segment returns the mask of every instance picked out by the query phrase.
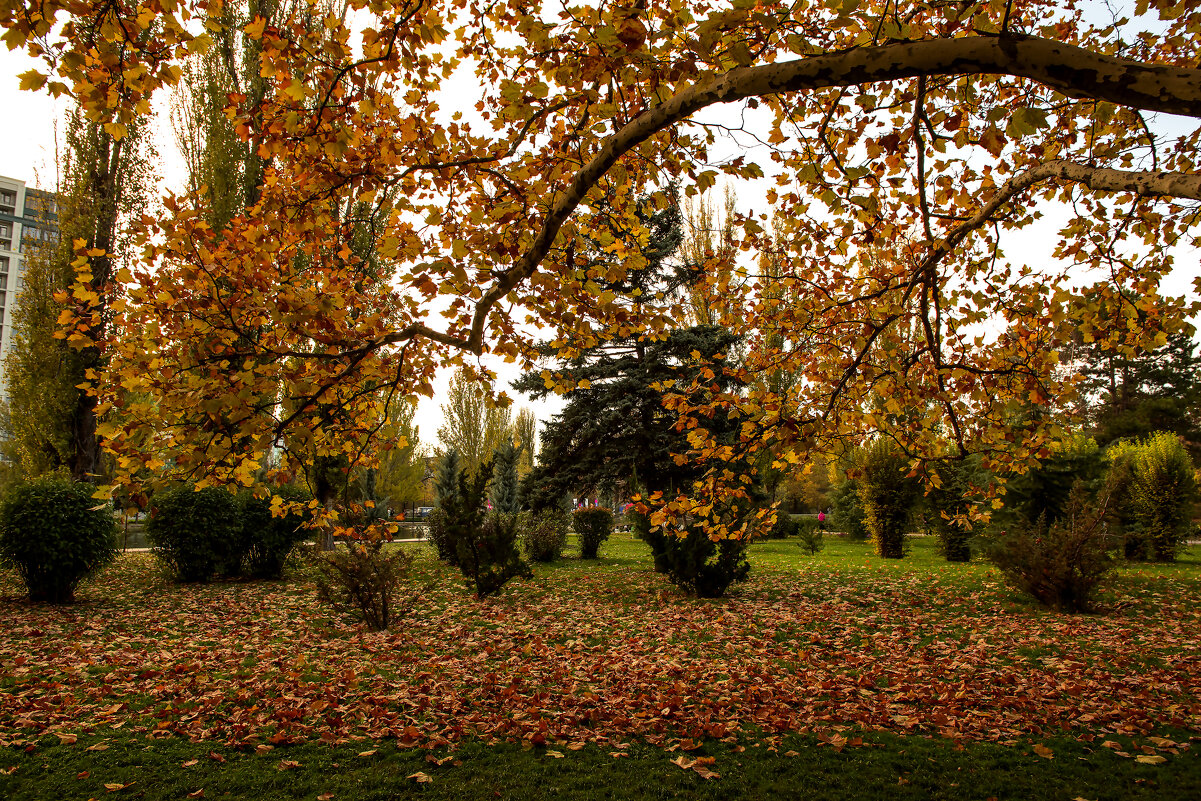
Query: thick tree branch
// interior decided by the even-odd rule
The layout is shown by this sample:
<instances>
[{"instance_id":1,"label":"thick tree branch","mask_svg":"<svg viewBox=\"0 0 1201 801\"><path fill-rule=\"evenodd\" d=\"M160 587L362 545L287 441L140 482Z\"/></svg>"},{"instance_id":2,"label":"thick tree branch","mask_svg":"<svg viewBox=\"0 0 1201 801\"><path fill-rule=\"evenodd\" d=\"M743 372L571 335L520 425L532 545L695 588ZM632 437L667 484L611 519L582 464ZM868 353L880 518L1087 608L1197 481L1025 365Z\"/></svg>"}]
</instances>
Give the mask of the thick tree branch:
<instances>
[{"instance_id":1,"label":"thick tree branch","mask_svg":"<svg viewBox=\"0 0 1201 801\"><path fill-rule=\"evenodd\" d=\"M1201 70L1145 63L1099 54L1079 47L1047 39L1010 34L1004 38L986 36L906 42L859 48L784 62L740 68L704 79L643 113L616 132L554 202L529 249L479 300L465 348L478 354L482 349L485 322L492 306L533 273L552 246L559 230L600 178L628 151L657 133L712 105L763 96L910 78L972 74L1008 75L1029 78L1070 96L1102 100L1129 107L1201 118ZM1159 173L1136 184L1152 194L1194 197L1201 193L1201 179L1191 176ZM1140 191L1119 185L1120 171L1091 170L1088 182L1072 176L1065 165L1063 177L1081 181L1095 189L1114 191Z\"/></svg>"}]
</instances>

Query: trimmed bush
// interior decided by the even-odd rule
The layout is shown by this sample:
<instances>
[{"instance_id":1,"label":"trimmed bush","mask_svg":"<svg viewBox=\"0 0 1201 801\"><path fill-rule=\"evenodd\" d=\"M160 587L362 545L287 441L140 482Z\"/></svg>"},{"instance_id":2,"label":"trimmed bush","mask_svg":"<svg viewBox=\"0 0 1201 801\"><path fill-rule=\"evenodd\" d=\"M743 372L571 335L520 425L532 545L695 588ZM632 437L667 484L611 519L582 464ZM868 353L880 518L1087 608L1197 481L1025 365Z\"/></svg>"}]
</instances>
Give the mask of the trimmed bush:
<instances>
[{"instance_id":1,"label":"trimmed bush","mask_svg":"<svg viewBox=\"0 0 1201 801\"><path fill-rule=\"evenodd\" d=\"M394 621L393 613L397 591L410 570L413 557L400 548L385 548L382 539L363 541L349 541L345 546L319 555L316 561L318 597L340 611L351 614L363 622L371 631L387 630Z\"/></svg>"},{"instance_id":2,"label":"trimmed bush","mask_svg":"<svg viewBox=\"0 0 1201 801\"><path fill-rule=\"evenodd\" d=\"M547 510L539 513L523 512L518 517L518 527L520 531L523 552L528 560L541 562L551 562L560 558L565 545L570 524L570 518L565 512L557 510Z\"/></svg>"},{"instance_id":3,"label":"trimmed bush","mask_svg":"<svg viewBox=\"0 0 1201 801\"><path fill-rule=\"evenodd\" d=\"M801 525L788 514L782 511L777 511L775 522L769 530L767 535L769 539L784 539L798 535Z\"/></svg>"},{"instance_id":4,"label":"trimmed bush","mask_svg":"<svg viewBox=\"0 0 1201 801\"><path fill-rule=\"evenodd\" d=\"M609 509L601 507L590 507L575 510L572 515L572 525L579 539L582 559L597 559L600 544L610 537L613 527L613 514Z\"/></svg>"},{"instance_id":5,"label":"trimmed bush","mask_svg":"<svg viewBox=\"0 0 1201 801\"><path fill-rule=\"evenodd\" d=\"M270 496L257 497L249 490L240 493L237 500L241 529L242 566L247 575L256 578L276 579L281 577L287 559L297 545L310 535L305 525L310 517L307 513L291 512L281 517L273 516L271 510L272 497L279 497L289 503L307 503L313 498L305 489L289 485L273 488Z\"/></svg>"},{"instance_id":6,"label":"trimmed bush","mask_svg":"<svg viewBox=\"0 0 1201 801\"><path fill-rule=\"evenodd\" d=\"M990 539L985 550L986 556L1012 585L1053 609L1066 612L1087 612L1096 610L1095 592L1116 564L1115 552L1119 540L1108 531L1104 496L1099 504L1089 504L1083 483L1078 482L1056 522L1048 524L1046 511L1034 522L1025 521L1015 528L1004 531Z\"/></svg>"},{"instance_id":7,"label":"trimmed bush","mask_svg":"<svg viewBox=\"0 0 1201 801\"><path fill-rule=\"evenodd\" d=\"M187 484L155 495L151 500L150 515L146 525L146 533L155 555L167 565L177 580L184 582L201 582L209 580L216 571L227 576L237 575L241 568L241 521L235 497L223 488L211 487L197 491L192 485Z\"/></svg>"},{"instance_id":8,"label":"trimmed bush","mask_svg":"<svg viewBox=\"0 0 1201 801\"><path fill-rule=\"evenodd\" d=\"M70 603L80 582L116 557L117 525L108 506L92 497L94 486L56 478L44 478L14 487L0 505L0 562L12 566L21 577L33 602Z\"/></svg>"},{"instance_id":9,"label":"trimmed bush","mask_svg":"<svg viewBox=\"0 0 1201 801\"><path fill-rule=\"evenodd\" d=\"M879 556L894 559L903 558L905 551L905 536L918 494L919 486L916 480L907 476L909 464L902 452L890 440L877 439L860 450L856 463L859 474L857 490L864 510L864 522Z\"/></svg>"},{"instance_id":10,"label":"trimmed bush","mask_svg":"<svg viewBox=\"0 0 1201 801\"><path fill-rule=\"evenodd\" d=\"M975 461L956 460L940 465L937 469L940 486L929 488L925 500L930 527L938 539L940 552L948 562L970 562L973 531L956 522L956 518L966 517L972 509L971 490L979 469Z\"/></svg>"},{"instance_id":11,"label":"trimmed bush","mask_svg":"<svg viewBox=\"0 0 1201 801\"><path fill-rule=\"evenodd\" d=\"M858 493L858 482L853 479L848 479L837 486L832 493L832 513L829 521L833 530L844 533L850 541L863 542L870 536L865 523L863 506Z\"/></svg>"},{"instance_id":12,"label":"trimmed bush","mask_svg":"<svg viewBox=\"0 0 1201 801\"><path fill-rule=\"evenodd\" d=\"M1108 455L1111 461L1111 480L1114 485L1117 514L1125 535L1125 555L1131 559L1150 559L1156 561L1173 561L1186 540L1191 528L1191 518L1196 496L1196 483L1191 459L1177 435L1166 432L1159 432L1142 441L1118 443L1109 449Z\"/></svg>"},{"instance_id":13,"label":"trimmed bush","mask_svg":"<svg viewBox=\"0 0 1201 801\"><path fill-rule=\"evenodd\" d=\"M746 580L751 568L746 558L747 540L722 540L715 542L697 527L689 527L681 537L661 530L651 531L648 516L632 513L631 518L635 535L651 545L656 571L665 574L672 583L689 593L700 597L713 598L722 597L732 583Z\"/></svg>"}]
</instances>

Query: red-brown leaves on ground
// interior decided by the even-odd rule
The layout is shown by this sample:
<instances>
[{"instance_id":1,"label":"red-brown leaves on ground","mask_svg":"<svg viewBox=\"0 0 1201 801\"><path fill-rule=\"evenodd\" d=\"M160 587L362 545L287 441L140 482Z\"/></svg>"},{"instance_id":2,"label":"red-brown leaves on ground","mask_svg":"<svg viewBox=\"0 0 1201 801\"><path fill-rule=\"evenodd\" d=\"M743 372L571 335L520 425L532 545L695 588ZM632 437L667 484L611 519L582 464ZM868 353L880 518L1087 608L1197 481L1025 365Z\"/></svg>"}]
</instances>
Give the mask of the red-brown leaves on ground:
<instances>
[{"instance_id":1,"label":"red-brown leaves on ground","mask_svg":"<svg viewBox=\"0 0 1201 801\"><path fill-rule=\"evenodd\" d=\"M1105 617L1059 616L1009 604L1004 589L983 579L973 597L928 575L869 568L853 576L823 569L761 573L737 596L717 603L683 599L641 566L560 569L481 604L447 576L413 601L394 632L366 633L319 607L306 581L178 587L157 580L149 556L128 554L85 592L85 603L64 610L19 602L11 585L2 605L9 624L0 635L0 741L15 746L50 731L69 743L79 734L114 730L256 746L264 754L270 746L305 741L392 740L402 747L424 747L472 735L577 749L589 741L616 747L633 737L691 752L701 740L812 731L838 749L855 742L854 731L878 729L1000 741L1062 733L1082 736L1137 735L1201 726L1201 617L1188 581L1158 578L1143 600Z\"/></svg>"}]
</instances>

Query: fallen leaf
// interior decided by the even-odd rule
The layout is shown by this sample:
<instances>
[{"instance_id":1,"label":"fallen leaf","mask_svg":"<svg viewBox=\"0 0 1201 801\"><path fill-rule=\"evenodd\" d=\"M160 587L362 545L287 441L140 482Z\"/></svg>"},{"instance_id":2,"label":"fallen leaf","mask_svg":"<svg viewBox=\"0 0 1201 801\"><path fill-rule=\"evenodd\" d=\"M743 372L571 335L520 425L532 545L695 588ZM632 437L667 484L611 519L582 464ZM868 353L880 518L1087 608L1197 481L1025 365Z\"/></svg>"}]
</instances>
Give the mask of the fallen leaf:
<instances>
[{"instance_id":1,"label":"fallen leaf","mask_svg":"<svg viewBox=\"0 0 1201 801\"><path fill-rule=\"evenodd\" d=\"M277 769L282 771L297 768L301 766L300 762L293 760L282 760L277 764Z\"/></svg>"},{"instance_id":2,"label":"fallen leaf","mask_svg":"<svg viewBox=\"0 0 1201 801\"><path fill-rule=\"evenodd\" d=\"M680 755L675 759L670 761L671 763L685 770L691 769L697 761L694 759L690 759L684 755Z\"/></svg>"},{"instance_id":3,"label":"fallen leaf","mask_svg":"<svg viewBox=\"0 0 1201 801\"><path fill-rule=\"evenodd\" d=\"M67 745L71 745L77 743L78 737L76 734L70 734L56 733L56 736L60 739L60 744Z\"/></svg>"},{"instance_id":4,"label":"fallen leaf","mask_svg":"<svg viewBox=\"0 0 1201 801\"><path fill-rule=\"evenodd\" d=\"M128 788L134 786L137 782L131 782L126 784L116 783L105 783L104 786L108 792L117 792Z\"/></svg>"},{"instance_id":5,"label":"fallen leaf","mask_svg":"<svg viewBox=\"0 0 1201 801\"><path fill-rule=\"evenodd\" d=\"M78 773L76 777L78 781L79 780L86 778L90 775L90 772L85 770Z\"/></svg>"},{"instance_id":6,"label":"fallen leaf","mask_svg":"<svg viewBox=\"0 0 1201 801\"><path fill-rule=\"evenodd\" d=\"M265 744L259 744L256 748L256 754L260 755L264 755L269 753L274 750L274 746L269 745Z\"/></svg>"},{"instance_id":7,"label":"fallen leaf","mask_svg":"<svg viewBox=\"0 0 1201 801\"><path fill-rule=\"evenodd\" d=\"M376 754L378 749L372 749L364 751L358 753L358 757L368 757L372 756Z\"/></svg>"},{"instance_id":8,"label":"fallen leaf","mask_svg":"<svg viewBox=\"0 0 1201 801\"><path fill-rule=\"evenodd\" d=\"M181 766L185 768L191 767L196 765L200 761L197 759L192 759L182 763Z\"/></svg>"},{"instance_id":9,"label":"fallen leaf","mask_svg":"<svg viewBox=\"0 0 1201 801\"><path fill-rule=\"evenodd\" d=\"M1034 753L1044 758L1053 759L1054 755L1053 749L1041 744L1035 744L1033 747Z\"/></svg>"},{"instance_id":10,"label":"fallen leaf","mask_svg":"<svg viewBox=\"0 0 1201 801\"><path fill-rule=\"evenodd\" d=\"M329 801L334 798L334 794L330 793L324 793L317 796L317 801Z\"/></svg>"},{"instance_id":11,"label":"fallen leaf","mask_svg":"<svg viewBox=\"0 0 1201 801\"><path fill-rule=\"evenodd\" d=\"M91 746L87 747L86 751L94 752L103 751L108 749L110 747L106 744L102 743L98 743Z\"/></svg>"},{"instance_id":12,"label":"fallen leaf","mask_svg":"<svg viewBox=\"0 0 1201 801\"><path fill-rule=\"evenodd\" d=\"M408 776L407 778L415 779L419 783L430 783L434 779L427 774L419 771Z\"/></svg>"},{"instance_id":13,"label":"fallen leaf","mask_svg":"<svg viewBox=\"0 0 1201 801\"><path fill-rule=\"evenodd\" d=\"M203 798L205 797L203 788L187 794L187 797L192 798Z\"/></svg>"},{"instance_id":14,"label":"fallen leaf","mask_svg":"<svg viewBox=\"0 0 1201 801\"><path fill-rule=\"evenodd\" d=\"M560 759L564 758L564 754L558 751L554 750L546 750L545 754L550 757Z\"/></svg>"},{"instance_id":15,"label":"fallen leaf","mask_svg":"<svg viewBox=\"0 0 1201 801\"><path fill-rule=\"evenodd\" d=\"M1167 761L1165 757L1158 755L1140 755L1135 758L1136 762L1144 764L1161 764Z\"/></svg>"}]
</instances>

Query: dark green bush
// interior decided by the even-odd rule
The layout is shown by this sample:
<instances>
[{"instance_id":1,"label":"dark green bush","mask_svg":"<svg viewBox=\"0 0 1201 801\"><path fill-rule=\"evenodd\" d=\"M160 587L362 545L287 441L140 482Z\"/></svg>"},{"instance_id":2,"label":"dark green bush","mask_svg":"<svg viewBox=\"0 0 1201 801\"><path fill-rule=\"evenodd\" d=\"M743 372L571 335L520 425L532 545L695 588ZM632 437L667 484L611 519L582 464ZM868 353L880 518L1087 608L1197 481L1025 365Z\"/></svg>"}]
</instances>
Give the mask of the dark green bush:
<instances>
[{"instance_id":1,"label":"dark green bush","mask_svg":"<svg viewBox=\"0 0 1201 801\"><path fill-rule=\"evenodd\" d=\"M971 558L971 542L974 536L973 531L956 521L966 517L973 510L972 490L975 485L984 483L977 461L962 459L941 464L936 468L940 486L930 486L924 499L929 525L938 539L940 552L949 562L968 562Z\"/></svg>"},{"instance_id":2,"label":"dark green bush","mask_svg":"<svg viewBox=\"0 0 1201 801\"><path fill-rule=\"evenodd\" d=\"M600 544L609 538L613 529L613 514L609 509L602 507L589 507L575 510L572 515L572 525L579 539L582 558L589 559L597 558Z\"/></svg>"},{"instance_id":3,"label":"dark green bush","mask_svg":"<svg viewBox=\"0 0 1201 801\"><path fill-rule=\"evenodd\" d=\"M518 516L518 525L520 532L523 551L528 560L541 562L551 562L560 558L565 544L570 526L570 517L563 511L551 509L536 513L524 512Z\"/></svg>"},{"instance_id":4,"label":"dark green bush","mask_svg":"<svg viewBox=\"0 0 1201 801\"><path fill-rule=\"evenodd\" d=\"M427 533L427 539L434 545L439 559L452 566L457 566L457 551L449 533L447 515L441 508L435 508L428 515L426 519Z\"/></svg>"},{"instance_id":5,"label":"dark green bush","mask_svg":"<svg viewBox=\"0 0 1201 801\"><path fill-rule=\"evenodd\" d=\"M459 567L464 576L472 581L478 598L496 594L514 577L532 577L530 567L520 558L517 539L517 516L497 513L491 513L486 516L480 526L457 540Z\"/></svg>"},{"instance_id":6,"label":"dark green bush","mask_svg":"<svg viewBox=\"0 0 1201 801\"><path fill-rule=\"evenodd\" d=\"M857 489L863 508L865 525L880 557L901 559L905 552L905 536L920 487L917 480L908 476L909 466L906 456L890 441L881 437L860 450L855 465L859 473Z\"/></svg>"},{"instance_id":7,"label":"dark green bush","mask_svg":"<svg viewBox=\"0 0 1201 801\"><path fill-rule=\"evenodd\" d=\"M1095 592L1116 564L1115 550L1119 545L1118 538L1110 533L1106 521L1106 503L1104 495L1099 503L1090 503L1082 481L1078 483L1054 523L1048 524L1045 510L1035 522L1023 521L1017 526L994 535L986 543L985 554L1011 584L1051 608L1066 612L1087 612L1096 610Z\"/></svg>"},{"instance_id":8,"label":"dark green bush","mask_svg":"<svg viewBox=\"0 0 1201 801\"><path fill-rule=\"evenodd\" d=\"M115 558L117 526L108 505L91 497L95 487L62 479L44 478L14 487L0 505L0 561L13 567L21 577L33 602L69 603L74 600L74 592L81 581Z\"/></svg>"},{"instance_id":9,"label":"dark green bush","mask_svg":"<svg viewBox=\"0 0 1201 801\"><path fill-rule=\"evenodd\" d=\"M256 578L281 578L286 560L296 546L310 536L306 524L310 516L305 512L292 511L281 517L273 516L271 510L272 497L278 497L289 503L307 503L312 499L307 490L289 484L271 489L271 495L257 497L249 490L240 493L237 500L241 524L240 549L242 553L241 564L247 575Z\"/></svg>"},{"instance_id":10,"label":"dark green bush","mask_svg":"<svg viewBox=\"0 0 1201 801\"><path fill-rule=\"evenodd\" d=\"M215 572L228 576L240 574L242 553L241 522L235 497L223 488L211 487L196 491L192 485L186 484L157 494L151 500L150 515L146 525L147 537L156 556L166 564L177 579L184 582L201 582L209 580Z\"/></svg>"},{"instance_id":11,"label":"dark green bush","mask_svg":"<svg viewBox=\"0 0 1201 801\"><path fill-rule=\"evenodd\" d=\"M830 522L832 530L843 533L850 541L865 542L869 536L864 517L863 506L858 493L858 481L851 479L844 481L835 488L832 494L833 507Z\"/></svg>"},{"instance_id":12,"label":"dark green bush","mask_svg":"<svg viewBox=\"0 0 1201 801\"><path fill-rule=\"evenodd\" d=\"M783 511L778 511L776 517L775 521L768 532L768 539L784 539L795 536L799 533L799 523L788 514Z\"/></svg>"},{"instance_id":13,"label":"dark green bush","mask_svg":"<svg viewBox=\"0 0 1201 801\"><path fill-rule=\"evenodd\" d=\"M722 597L732 583L746 580L751 568L746 558L747 544L745 540L722 540L715 542L698 527L689 527L681 537L661 530L651 531L648 517L637 513L630 513L634 534L651 546L656 571L666 574L671 582L694 596L711 598Z\"/></svg>"},{"instance_id":14,"label":"dark green bush","mask_svg":"<svg viewBox=\"0 0 1201 801\"><path fill-rule=\"evenodd\" d=\"M383 540L350 541L332 551L320 554L316 560L318 597L341 611L354 615L374 631L387 630L394 620L395 597L411 566L412 556L399 547L385 547Z\"/></svg>"},{"instance_id":15,"label":"dark green bush","mask_svg":"<svg viewBox=\"0 0 1201 801\"><path fill-rule=\"evenodd\" d=\"M824 548L824 522L820 522L815 518L802 518L795 521L797 537L802 550L811 555L815 555Z\"/></svg>"}]
</instances>

